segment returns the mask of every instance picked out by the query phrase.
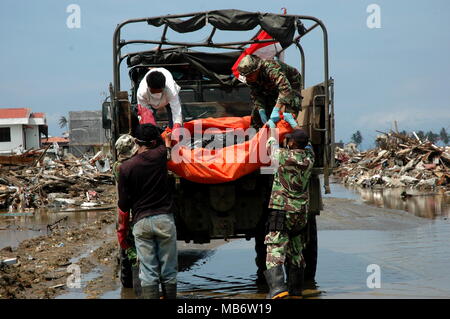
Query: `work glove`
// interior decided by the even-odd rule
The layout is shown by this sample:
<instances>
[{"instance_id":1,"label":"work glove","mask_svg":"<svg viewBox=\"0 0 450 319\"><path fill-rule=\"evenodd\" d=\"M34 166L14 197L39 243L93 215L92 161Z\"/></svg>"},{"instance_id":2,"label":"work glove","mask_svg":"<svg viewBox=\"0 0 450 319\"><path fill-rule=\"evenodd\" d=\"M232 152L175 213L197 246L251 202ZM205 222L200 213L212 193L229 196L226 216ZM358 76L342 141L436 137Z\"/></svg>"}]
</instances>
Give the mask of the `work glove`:
<instances>
[{"instance_id":1,"label":"work glove","mask_svg":"<svg viewBox=\"0 0 450 319\"><path fill-rule=\"evenodd\" d=\"M276 128L276 125L272 119L270 119L265 123L271 128Z\"/></svg>"},{"instance_id":2,"label":"work glove","mask_svg":"<svg viewBox=\"0 0 450 319\"><path fill-rule=\"evenodd\" d=\"M261 120L263 123L264 124L268 121L267 114L266 116L266 111L264 109L261 109L257 112L259 112Z\"/></svg>"},{"instance_id":3,"label":"work glove","mask_svg":"<svg viewBox=\"0 0 450 319\"><path fill-rule=\"evenodd\" d=\"M272 122L274 123L278 123L276 122L280 121L280 113L279 115L280 109L278 107L274 107L270 116L270 120L274 121Z\"/></svg>"},{"instance_id":4,"label":"work glove","mask_svg":"<svg viewBox=\"0 0 450 319\"><path fill-rule=\"evenodd\" d=\"M130 213L128 212L123 212L119 207L118 210L118 222L117 235L119 244L122 249L127 249L131 247L127 240L127 237L129 229L129 223Z\"/></svg>"},{"instance_id":5,"label":"work glove","mask_svg":"<svg viewBox=\"0 0 450 319\"><path fill-rule=\"evenodd\" d=\"M146 124L150 123L151 124L156 125L156 122L154 116L153 111L146 107L141 105L142 104L138 104L137 111L138 118L139 120L139 124Z\"/></svg>"},{"instance_id":6,"label":"work glove","mask_svg":"<svg viewBox=\"0 0 450 319\"><path fill-rule=\"evenodd\" d=\"M172 132L172 138L175 142L175 144L179 143L181 134L182 134L182 131L178 129L180 129L183 128L181 124L180 123L176 123L173 125ZM177 132L178 131L180 132Z\"/></svg>"},{"instance_id":7,"label":"work glove","mask_svg":"<svg viewBox=\"0 0 450 319\"><path fill-rule=\"evenodd\" d=\"M292 114L290 113L283 113L284 119L287 123L288 122L291 127L294 128L298 127L298 124L296 120L294 119Z\"/></svg>"}]
</instances>

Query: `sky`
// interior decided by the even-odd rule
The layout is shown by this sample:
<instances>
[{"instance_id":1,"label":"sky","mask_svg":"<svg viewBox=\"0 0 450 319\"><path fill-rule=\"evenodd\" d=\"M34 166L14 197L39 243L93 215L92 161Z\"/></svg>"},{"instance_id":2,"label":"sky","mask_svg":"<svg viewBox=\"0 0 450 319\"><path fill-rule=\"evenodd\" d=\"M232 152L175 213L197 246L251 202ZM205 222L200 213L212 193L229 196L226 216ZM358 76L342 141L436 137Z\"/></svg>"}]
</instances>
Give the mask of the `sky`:
<instances>
[{"instance_id":1,"label":"sky","mask_svg":"<svg viewBox=\"0 0 450 319\"><path fill-rule=\"evenodd\" d=\"M117 24L128 19L213 10L226 9L279 13L286 7L288 14L311 15L323 20L328 30L330 75L335 79L335 113L336 141L348 142L355 131L361 131L363 138L362 148L371 147L379 131L389 131L396 120L400 130L418 130L439 132L443 126L450 132L450 1L446 0L303 0L256 0L239 1L193 0L189 1L173 0L160 1L138 0L38 0L1 0L0 5L0 107L31 107L33 112L46 112L50 135L57 136L63 133L57 122L61 116L68 116L68 111L99 110L112 78L112 35ZM322 34L317 28L301 40L306 53L306 87L323 81ZM160 37L161 29L143 26L124 30L122 37L126 39L154 39ZM80 7L80 28L69 28L67 22L73 12L67 9L73 4ZM369 27L375 12L369 9L373 3L379 8L379 23L375 29ZM299 58L293 50L287 52L286 62L299 68ZM224 40L232 40L233 34L224 33ZM179 39L175 33L168 33L169 39ZM126 70L123 69L122 83L126 82ZM134 51L151 48L140 45Z\"/></svg>"}]
</instances>

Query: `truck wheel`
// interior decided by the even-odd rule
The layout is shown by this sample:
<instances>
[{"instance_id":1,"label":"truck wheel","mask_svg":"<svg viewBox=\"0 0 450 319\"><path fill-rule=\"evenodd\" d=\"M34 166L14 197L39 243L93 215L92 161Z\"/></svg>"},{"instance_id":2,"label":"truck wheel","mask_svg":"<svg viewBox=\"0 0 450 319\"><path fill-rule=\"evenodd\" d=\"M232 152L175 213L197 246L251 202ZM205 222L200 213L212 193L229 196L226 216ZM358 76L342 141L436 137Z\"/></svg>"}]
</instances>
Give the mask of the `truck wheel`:
<instances>
[{"instance_id":1,"label":"truck wheel","mask_svg":"<svg viewBox=\"0 0 450 319\"><path fill-rule=\"evenodd\" d=\"M124 288L133 288L133 279L132 262L129 260L125 250L124 249L120 249L119 261L120 263L120 280Z\"/></svg>"},{"instance_id":2,"label":"truck wheel","mask_svg":"<svg viewBox=\"0 0 450 319\"><path fill-rule=\"evenodd\" d=\"M316 272L318 251L317 234L316 215L312 213L308 221L308 229L309 235L308 233L309 240L306 247L303 251L303 255L305 259L306 265L305 271L304 273L304 277L306 281L314 281Z\"/></svg>"}]
</instances>

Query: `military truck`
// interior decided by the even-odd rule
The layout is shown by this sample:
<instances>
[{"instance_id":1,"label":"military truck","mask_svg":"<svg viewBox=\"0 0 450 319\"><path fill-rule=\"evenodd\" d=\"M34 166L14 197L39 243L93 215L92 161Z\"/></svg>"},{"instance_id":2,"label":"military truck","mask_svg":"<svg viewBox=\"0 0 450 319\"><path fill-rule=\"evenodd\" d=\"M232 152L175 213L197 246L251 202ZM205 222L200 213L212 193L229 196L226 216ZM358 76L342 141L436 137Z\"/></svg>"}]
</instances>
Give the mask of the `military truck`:
<instances>
[{"instance_id":1,"label":"military truck","mask_svg":"<svg viewBox=\"0 0 450 319\"><path fill-rule=\"evenodd\" d=\"M236 10L218 10L213 11L125 20L116 27L113 38L113 81L110 85L110 102L103 103L104 127L111 130L111 146L114 151L114 143L121 134L133 132L136 121L137 90L140 82L150 67L163 67L168 69L181 89L180 96L184 121L210 117L240 117L250 115L252 108L248 87L233 76L231 68L246 47L253 44L277 41L282 45L277 57L290 47L296 47L299 65L294 65L302 74L302 110L298 118L299 125L309 132L316 156L316 161L309 187L310 203L307 233L308 242L305 255L307 265L305 276L307 280L314 280L317 261L317 241L316 218L322 209L321 189L319 176L323 174L325 193L329 192L328 177L334 165L333 145L334 141L334 124L333 79L329 76L328 59L328 39L326 27L322 21L311 16L248 12ZM208 243L211 239L232 238L255 238L256 260L258 278L263 278L262 274L265 269L265 254L264 237L268 203L273 176L256 171L231 182L216 184L195 183L171 173L172 186L178 209L175 217L178 240L197 243ZM316 28L321 29L323 49L311 54L323 56L323 82L305 89L306 58L301 39ZM151 40L127 40L120 38L124 27L135 24L145 24L160 31L161 36ZM245 40L225 42L215 41L217 34L226 31L240 32L251 30L258 31L255 36ZM121 65L125 60L132 89L124 92L121 88ZM189 33L209 28L206 39L199 42L189 42ZM122 284L130 286L129 276L125 275L129 262L122 251ZM165 111L156 113L157 124L162 127L168 126L168 115ZM133 44L148 45L151 49L134 52L124 52L124 48ZM186 33L182 41L170 41L168 32ZM274 39L270 40L258 40L257 35L263 29Z\"/></svg>"}]
</instances>

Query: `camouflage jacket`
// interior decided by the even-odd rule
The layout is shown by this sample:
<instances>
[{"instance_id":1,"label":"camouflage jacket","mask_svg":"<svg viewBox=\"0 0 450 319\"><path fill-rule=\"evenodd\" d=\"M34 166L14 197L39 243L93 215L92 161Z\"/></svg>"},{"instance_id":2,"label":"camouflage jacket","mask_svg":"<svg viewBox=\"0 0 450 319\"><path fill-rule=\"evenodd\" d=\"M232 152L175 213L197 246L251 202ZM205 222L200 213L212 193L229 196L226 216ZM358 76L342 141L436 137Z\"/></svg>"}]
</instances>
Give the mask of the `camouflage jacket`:
<instances>
[{"instance_id":1,"label":"camouflage jacket","mask_svg":"<svg viewBox=\"0 0 450 319\"><path fill-rule=\"evenodd\" d=\"M264 109L268 107L272 108L275 105L266 105L266 97L270 96L276 98L276 103L283 105L290 105L295 98L296 101L300 97L301 85L301 75L298 70L280 61L270 60L262 60L261 62L260 71L256 82L248 83L251 90L251 97L254 104L257 109Z\"/></svg>"},{"instance_id":2,"label":"camouflage jacket","mask_svg":"<svg viewBox=\"0 0 450 319\"><path fill-rule=\"evenodd\" d=\"M297 212L305 209L308 203L308 188L309 180L314 162L314 153L309 146L304 150L295 149L291 150L282 148L276 149L273 156L279 165L275 173L269 205L269 208L274 209L292 212Z\"/></svg>"}]
</instances>

